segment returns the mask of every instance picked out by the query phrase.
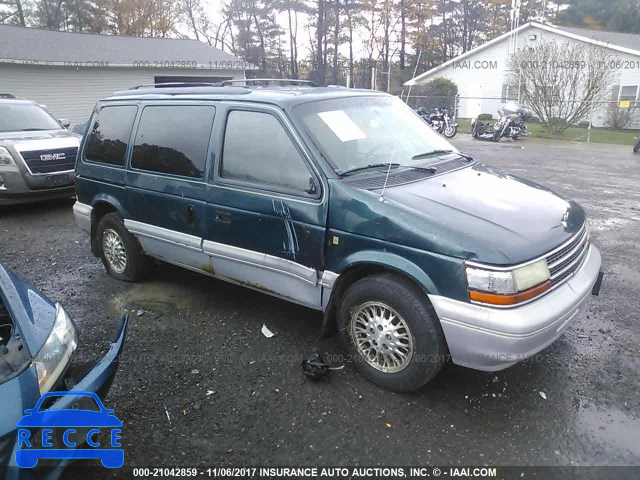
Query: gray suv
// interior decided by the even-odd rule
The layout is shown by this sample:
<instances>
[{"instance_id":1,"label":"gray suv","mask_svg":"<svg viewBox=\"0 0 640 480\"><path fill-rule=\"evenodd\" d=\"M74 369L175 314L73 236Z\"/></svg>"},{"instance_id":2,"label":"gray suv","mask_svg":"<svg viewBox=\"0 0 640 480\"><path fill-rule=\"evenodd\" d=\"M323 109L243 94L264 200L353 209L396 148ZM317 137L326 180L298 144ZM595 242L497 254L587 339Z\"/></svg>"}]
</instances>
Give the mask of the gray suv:
<instances>
[{"instance_id":1,"label":"gray suv","mask_svg":"<svg viewBox=\"0 0 640 480\"><path fill-rule=\"evenodd\" d=\"M9 94L0 94L0 206L74 195L74 170L79 141L79 136L67 130L68 122L56 119L41 106L34 102L17 98Z\"/></svg>"}]
</instances>

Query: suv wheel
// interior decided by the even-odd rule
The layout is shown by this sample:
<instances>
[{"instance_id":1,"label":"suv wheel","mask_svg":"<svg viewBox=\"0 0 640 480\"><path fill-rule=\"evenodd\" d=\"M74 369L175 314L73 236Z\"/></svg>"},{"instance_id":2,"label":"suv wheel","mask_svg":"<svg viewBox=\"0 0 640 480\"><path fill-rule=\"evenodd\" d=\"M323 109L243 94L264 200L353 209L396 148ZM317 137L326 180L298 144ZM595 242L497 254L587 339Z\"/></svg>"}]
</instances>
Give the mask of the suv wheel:
<instances>
[{"instance_id":1,"label":"suv wheel","mask_svg":"<svg viewBox=\"0 0 640 480\"><path fill-rule=\"evenodd\" d=\"M147 277L153 264L151 258L145 255L137 240L125 227L121 216L116 213L110 213L101 218L96 229L96 239L101 259L108 273L112 276L121 280L130 281L137 281Z\"/></svg>"},{"instance_id":2,"label":"suv wheel","mask_svg":"<svg viewBox=\"0 0 640 480\"><path fill-rule=\"evenodd\" d=\"M413 391L424 385L438 373L446 361L447 348L439 321L426 295L410 282L397 275L383 274L364 278L354 283L346 292L341 302L338 318L341 336L359 372L372 382L395 391Z\"/></svg>"}]
</instances>

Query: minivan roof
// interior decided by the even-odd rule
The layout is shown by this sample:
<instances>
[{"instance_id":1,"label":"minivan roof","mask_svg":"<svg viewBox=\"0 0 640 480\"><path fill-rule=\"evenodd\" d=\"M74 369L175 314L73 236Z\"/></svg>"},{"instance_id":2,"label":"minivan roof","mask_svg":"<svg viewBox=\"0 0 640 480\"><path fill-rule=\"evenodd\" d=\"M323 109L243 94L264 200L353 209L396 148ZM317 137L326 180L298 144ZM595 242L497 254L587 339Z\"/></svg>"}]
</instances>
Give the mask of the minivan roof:
<instances>
[{"instance_id":1,"label":"minivan roof","mask_svg":"<svg viewBox=\"0 0 640 480\"><path fill-rule=\"evenodd\" d=\"M164 100L171 98L179 97L184 100L200 99L215 100L237 100L267 103L283 106L291 106L312 101L345 97L379 95L388 97L387 93L371 90L346 88L342 87L288 86L218 86L205 84L201 86L188 85L183 87L179 86L170 86L158 88L151 86L145 86L116 92L101 101L130 100Z\"/></svg>"}]
</instances>

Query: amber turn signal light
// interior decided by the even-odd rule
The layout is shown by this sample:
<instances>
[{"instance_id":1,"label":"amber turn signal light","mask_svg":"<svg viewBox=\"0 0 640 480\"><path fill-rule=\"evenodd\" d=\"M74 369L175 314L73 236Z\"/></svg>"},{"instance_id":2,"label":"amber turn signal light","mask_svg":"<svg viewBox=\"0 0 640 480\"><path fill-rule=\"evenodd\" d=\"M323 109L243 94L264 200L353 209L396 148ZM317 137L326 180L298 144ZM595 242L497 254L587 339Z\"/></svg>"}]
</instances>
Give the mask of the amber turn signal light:
<instances>
[{"instance_id":1,"label":"amber turn signal light","mask_svg":"<svg viewBox=\"0 0 640 480\"><path fill-rule=\"evenodd\" d=\"M503 306L508 306L518 304L534 298L549 290L551 287L551 281L547 281L536 286L514 294L499 294L484 292L473 290L468 291L470 300L478 302Z\"/></svg>"}]
</instances>

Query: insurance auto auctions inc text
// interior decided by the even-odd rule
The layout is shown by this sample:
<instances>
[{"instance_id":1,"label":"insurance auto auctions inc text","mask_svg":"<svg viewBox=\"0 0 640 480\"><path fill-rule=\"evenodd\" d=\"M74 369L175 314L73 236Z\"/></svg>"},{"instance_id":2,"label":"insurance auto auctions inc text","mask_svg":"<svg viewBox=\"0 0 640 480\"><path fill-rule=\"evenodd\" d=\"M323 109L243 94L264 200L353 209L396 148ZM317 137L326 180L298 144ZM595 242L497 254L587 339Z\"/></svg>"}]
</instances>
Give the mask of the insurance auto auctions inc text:
<instances>
[{"instance_id":1,"label":"insurance auto auctions inc text","mask_svg":"<svg viewBox=\"0 0 640 480\"><path fill-rule=\"evenodd\" d=\"M260 468L243 468L242 476L246 478L256 477L263 478L349 478L357 477L370 478L386 478L390 477L399 478L454 477L497 477L497 469L489 467L326 467L322 468L316 467L262 467ZM210 477L224 477L235 476L230 468L221 467L206 470Z\"/></svg>"}]
</instances>

